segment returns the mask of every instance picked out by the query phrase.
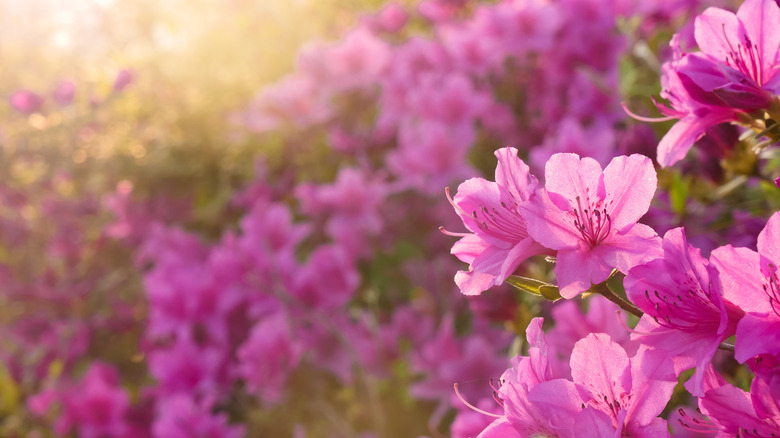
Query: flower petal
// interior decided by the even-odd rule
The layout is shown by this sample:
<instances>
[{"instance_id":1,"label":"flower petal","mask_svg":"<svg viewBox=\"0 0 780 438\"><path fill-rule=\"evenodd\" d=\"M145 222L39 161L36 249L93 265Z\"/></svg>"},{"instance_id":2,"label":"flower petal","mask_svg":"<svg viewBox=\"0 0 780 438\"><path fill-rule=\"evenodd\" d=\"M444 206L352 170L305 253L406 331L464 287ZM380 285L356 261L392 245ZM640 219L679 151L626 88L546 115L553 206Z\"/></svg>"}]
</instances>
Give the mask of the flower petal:
<instances>
[{"instance_id":1,"label":"flower petal","mask_svg":"<svg viewBox=\"0 0 780 438\"><path fill-rule=\"evenodd\" d=\"M678 121L664 136L659 143L657 153L657 161L663 167L667 167L683 159L695 142L704 135L707 129L720 123L735 120L734 112L708 111L703 114L699 115L691 113Z\"/></svg>"},{"instance_id":2,"label":"flower petal","mask_svg":"<svg viewBox=\"0 0 780 438\"><path fill-rule=\"evenodd\" d=\"M536 178L530 174L530 169L518 156L518 150L515 148L508 147L496 150L494 154L498 160L498 164L495 171L495 181L499 187L503 189L515 203L519 203L528 199L533 192L537 184Z\"/></svg>"},{"instance_id":3,"label":"flower petal","mask_svg":"<svg viewBox=\"0 0 780 438\"><path fill-rule=\"evenodd\" d=\"M529 201L520 206L520 212L526 223L528 234L536 241L548 248L555 250L578 247L582 238L581 234L574 227L573 221L569 220L568 215L553 203L545 189L539 189Z\"/></svg>"},{"instance_id":4,"label":"flower petal","mask_svg":"<svg viewBox=\"0 0 780 438\"><path fill-rule=\"evenodd\" d=\"M780 8L774 0L746 0L740 7L736 15L743 25L744 29L751 41L755 45L758 52L758 61L761 67L760 77L754 78L762 85L768 81L777 71L777 66L779 62L780 42Z\"/></svg>"},{"instance_id":5,"label":"flower petal","mask_svg":"<svg viewBox=\"0 0 780 438\"><path fill-rule=\"evenodd\" d=\"M727 244L712 251L710 259L719 271L723 289L723 298L740 307L746 312L755 312L762 313L772 311L766 294L762 291L763 277L760 272L759 254L747 248L735 248Z\"/></svg>"},{"instance_id":6,"label":"flower petal","mask_svg":"<svg viewBox=\"0 0 780 438\"><path fill-rule=\"evenodd\" d=\"M766 353L774 355L780 354L780 320L773 313L763 314L749 313L739 321L736 333L735 354L735 358L739 363L743 363L749 359L758 355Z\"/></svg>"},{"instance_id":7,"label":"flower petal","mask_svg":"<svg viewBox=\"0 0 780 438\"><path fill-rule=\"evenodd\" d=\"M780 212L779 212L772 215L764 228L758 237L758 248L760 255L776 263L780 262Z\"/></svg>"},{"instance_id":8,"label":"flower petal","mask_svg":"<svg viewBox=\"0 0 780 438\"><path fill-rule=\"evenodd\" d=\"M592 250L587 250L579 248L575 249L563 249L558 252L555 272L558 279L558 283L561 296L568 299L573 298L580 293L587 290L591 287L591 283L595 284L600 283L606 280L612 271L612 267L605 263L601 255L609 250L604 247L597 247Z\"/></svg>"},{"instance_id":9,"label":"flower petal","mask_svg":"<svg viewBox=\"0 0 780 438\"><path fill-rule=\"evenodd\" d=\"M562 210L566 211L577 206L575 202L578 196L584 201L599 196L602 171L600 164L594 159L587 157L581 159L578 155L570 153L560 153L552 156L548 161L545 167L545 187L554 203ZM564 198L559 200L554 194Z\"/></svg>"},{"instance_id":10,"label":"flower petal","mask_svg":"<svg viewBox=\"0 0 780 438\"><path fill-rule=\"evenodd\" d=\"M582 385L592 393L593 397L601 401L606 397L609 401L620 400L622 395L630 393L631 379L629 368L629 359L624 349L610 339L609 335L598 333L593 333L576 343L571 355L570 362L573 381Z\"/></svg>"},{"instance_id":11,"label":"flower petal","mask_svg":"<svg viewBox=\"0 0 780 438\"><path fill-rule=\"evenodd\" d=\"M613 159L604 170L604 184L607 195L607 208L610 213L613 228L622 231L624 227L633 225L647 212L657 187L657 176L651 160L643 155L635 154L630 156L620 156Z\"/></svg>"},{"instance_id":12,"label":"flower petal","mask_svg":"<svg viewBox=\"0 0 780 438\"><path fill-rule=\"evenodd\" d=\"M714 57L719 61L723 62L729 59L730 53L735 50L737 45L744 41L745 30L742 24L735 14L720 8L710 7L700 15L696 17L694 27L694 35L697 43L702 52Z\"/></svg>"},{"instance_id":13,"label":"flower petal","mask_svg":"<svg viewBox=\"0 0 780 438\"><path fill-rule=\"evenodd\" d=\"M651 424L663 410L670 399L677 382L672 361L666 352L658 350L651 350L642 347L630 361L632 381L631 394L631 406L628 410L627 422L637 421L642 426Z\"/></svg>"}]
</instances>

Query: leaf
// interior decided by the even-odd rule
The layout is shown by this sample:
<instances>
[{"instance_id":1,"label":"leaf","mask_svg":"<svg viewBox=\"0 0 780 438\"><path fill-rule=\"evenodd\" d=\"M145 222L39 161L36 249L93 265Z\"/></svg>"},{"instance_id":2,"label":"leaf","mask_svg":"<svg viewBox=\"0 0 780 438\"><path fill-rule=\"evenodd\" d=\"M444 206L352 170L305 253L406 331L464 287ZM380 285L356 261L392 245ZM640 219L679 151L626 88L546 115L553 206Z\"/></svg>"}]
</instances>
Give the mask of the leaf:
<instances>
[{"instance_id":1,"label":"leaf","mask_svg":"<svg viewBox=\"0 0 780 438\"><path fill-rule=\"evenodd\" d=\"M509 277L504 281L519 290L534 295L540 296L551 301L556 301L561 298L558 287L554 285L534 279L513 275Z\"/></svg>"},{"instance_id":2,"label":"leaf","mask_svg":"<svg viewBox=\"0 0 780 438\"><path fill-rule=\"evenodd\" d=\"M8 414L14 411L18 406L20 394L19 393L19 388L3 363L0 362L0 412Z\"/></svg>"}]
</instances>

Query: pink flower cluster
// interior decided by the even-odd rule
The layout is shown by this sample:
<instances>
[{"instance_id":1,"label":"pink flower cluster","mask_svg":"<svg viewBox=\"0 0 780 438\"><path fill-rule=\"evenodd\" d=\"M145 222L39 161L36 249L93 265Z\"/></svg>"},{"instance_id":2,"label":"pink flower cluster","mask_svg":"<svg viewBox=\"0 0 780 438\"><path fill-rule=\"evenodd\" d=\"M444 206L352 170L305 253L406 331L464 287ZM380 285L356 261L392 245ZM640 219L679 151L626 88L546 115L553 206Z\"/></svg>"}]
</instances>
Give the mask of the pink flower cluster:
<instances>
[{"instance_id":1,"label":"pink flower cluster","mask_svg":"<svg viewBox=\"0 0 780 438\"><path fill-rule=\"evenodd\" d=\"M337 43L312 43L300 51L294 72L259 93L229 120L261 141L284 146L257 167L255 178L241 191L207 202L170 196L154 187L146 199L136 188L143 179L113 181L114 193L66 195L68 178L28 190L45 194L36 200L15 187L0 187L0 243L35 263L0 254L2 297L16 307L0 324L5 341L0 354L10 380L23 394L26 421L56 434L90 437L392 436L441 435L445 427L453 437L594 436L668 436L671 429L732 436L780 435L780 249L780 199L766 188L777 172L756 135L776 142L779 6L771 0L746 0L736 14L712 7L696 19L693 36L702 52L685 53L685 34L675 36L664 66L638 41L658 39L671 24L701 8L698 1L503 0L494 2L425 0L411 8L394 2L364 18ZM621 109L617 89L632 88L646 100L645 88L632 82L652 74L655 61L667 101L658 110L679 121L666 133L635 124ZM505 283L516 275L534 277L565 299L553 304L515 294ZM12 107L26 115L43 111L45 98L21 90L10 97ZM679 169L655 169L653 157L665 168L682 159L695 142L706 159ZM61 106L72 103L77 87L63 82L52 96ZM436 230L441 224L445 234L458 237L450 252L469 267L456 273L458 262L445 254L451 241ZM119 93L134 81L134 73L122 71L111 93ZM473 176L491 167L490 152L498 159L493 181ZM760 152L744 166L737 152L752 150ZM440 196L444 187L463 180L455 192ZM751 135L723 122L737 122L753 130ZM699 405L697 415L676 405ZM573 299L587 296L587 312ZM408 425L394 419L408 414Z\"/></svg>"},{"instance_id":2,"label":"pink flower cluster","mask_svg":"<svg viewBox=\"0 0 780 438\"><path fill-rule=\"evenodd\" d=\"M726 245L713 250L709 261L687 241L683 228L668 230L662 241L649 226L636 223L648 208L657 183L656 174L649 159L638 155L615 157L603 171L595 161L570 154L556 154L546 163L546 188L540 188L512 147L497 151L496 183L477 178L464 182L451 202L469 231L451 250L458 258L470 264L470 270L458 273L455 279L464 294L477 294L506 280L526 258L540 253L556 256L555 272L561 297L571 299L583 292L600 293L632 310L642 317L631 331L631 339L640 342L639 350L630 362L624 350L607 335L591 333L576 343L569 358L573 382L553 379L547 345L541 341L541 320L528 328L529 357L516 360L502 378L497 400L506 413L482 432L481 436L524 436L537 433L559 436L577 436L627 433L633 436L661 436L667 434L666 423L657 417L669 401L678 377L685 370L696 368L685 388L699 399L699 408L710 416L710 429L739 434L743 429L761 437L780 432L777 402L771 401L780 372L778 283L780 213L773 214L758 238L758 251ZM748 422L761 425L748 430L726 410L726 396L745 399L709 365L724 341L734 336L734 358L756 373L751 395L739 408ZM605 282L618 271L625 274L624 285L629 304L612 294Z\"/></svg>"}]
</instances>

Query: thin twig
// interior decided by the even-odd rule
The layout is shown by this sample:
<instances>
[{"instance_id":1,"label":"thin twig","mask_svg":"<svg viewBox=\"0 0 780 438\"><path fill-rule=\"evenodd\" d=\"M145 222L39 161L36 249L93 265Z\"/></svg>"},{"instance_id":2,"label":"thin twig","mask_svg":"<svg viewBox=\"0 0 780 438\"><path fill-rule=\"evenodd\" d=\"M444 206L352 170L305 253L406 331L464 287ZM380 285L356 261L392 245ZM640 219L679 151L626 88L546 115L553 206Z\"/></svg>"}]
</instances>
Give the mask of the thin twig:
<instances>
[{"instance_id":1,"label":"thin twig","mask_svg":"<svg viewBox=\"0 0 780 438\"><path fill-rule=\"evenodd\" d=\"M643 316L643 312L638 308L629 302L623 299L610 290L606 283L606 282L591 286L590 291L600 294L617 305L622 309L640 318Z\"/></svg>"}]
</instances>

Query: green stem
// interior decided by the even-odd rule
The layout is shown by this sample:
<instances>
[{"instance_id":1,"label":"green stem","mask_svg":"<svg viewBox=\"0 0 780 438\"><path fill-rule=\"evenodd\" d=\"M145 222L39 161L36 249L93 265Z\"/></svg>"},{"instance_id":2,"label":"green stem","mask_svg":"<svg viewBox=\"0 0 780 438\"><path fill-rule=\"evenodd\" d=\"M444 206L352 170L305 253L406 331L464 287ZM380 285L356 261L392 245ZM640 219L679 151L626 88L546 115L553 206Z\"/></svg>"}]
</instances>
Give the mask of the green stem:
<instances>
[{"instance_id":1,"label":"green stem","mask_svg":"<svg viewBox=\"0 0 780 438\"><path fill-rule=\"evenodd\" d=\"M592 286L590 290L591 291L599 294L616 304L622 309L640 318L643 316L642 311L627 301L623 299L610 290L605 282Z\"/></svg>"}]
</instances>

